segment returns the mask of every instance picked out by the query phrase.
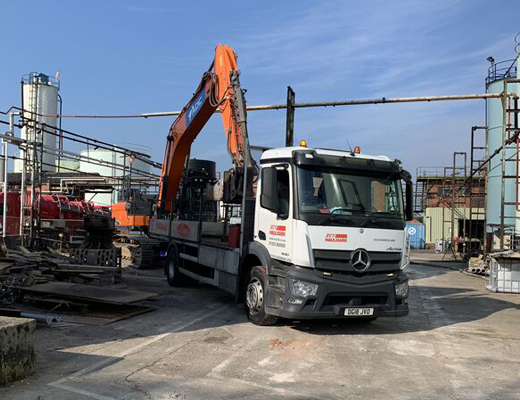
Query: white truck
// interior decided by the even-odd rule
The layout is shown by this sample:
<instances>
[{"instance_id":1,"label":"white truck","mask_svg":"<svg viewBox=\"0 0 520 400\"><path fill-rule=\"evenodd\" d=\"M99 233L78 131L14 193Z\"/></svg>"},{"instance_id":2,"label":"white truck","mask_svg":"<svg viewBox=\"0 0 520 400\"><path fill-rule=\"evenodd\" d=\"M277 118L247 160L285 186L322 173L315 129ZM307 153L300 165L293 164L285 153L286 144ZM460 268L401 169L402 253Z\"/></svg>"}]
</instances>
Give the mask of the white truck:
<instances>
[{"instance_id":1,"label":"white truck","mask_svg":"<svg viewBox=\"0 0 520 400\"><path fill-rule=\"evenodd\" d=\"M408 279L404 269L409 261L405 221L412 218L412 184L410 174L403 170L400 162L384 156L365 156L358 147L353 151L315 149L304 146L264 149L258 165L252 160L248 143L245 108L236 65L230 70L218 71L223 49L218 47L215 62L205 75L196 93L171 127L166 151L157 214L150 222L149 235L163 242L168 249L165 271L169 285L182 285L188 278L218 287L235 295L237 300L244 300L246 311L251 322L260 325L271 325L278 318L303 319L328 318L362 318L368 321L381 317L397 317L408 315ZM196 172L189 169L188 152L182 142L187 136L189 145L218 106L223 115L230 153L233 157L234 167L219 181L199 162ZM229 218L208 218L213 207L204 207L204 201L218 201L239 208L240 228L229 224ZM186 210L186 204L191 211L195 204L200 212L198 218ZM217 87L226 88L227 93L216 94ZM174 167L179 161L184 167L180 172ZM221 188L221 196L214 197L215 188ZM226 122L225 107L232 111ZM241 240L233 240L238 231Z\"/></svg>"},{"instance_id":2,"label":"white truck","mask_svg":"<svg viewBox=\"0 0 520 400\"><path fill-rule=\"evenodd\" d=\"M412 205L410 176L402 168L400 162L381 156L371 156L342 151L292 147L263 151L254 206L252 237L243 237L239 247L232 247L218 239L227 235L225 222L209 222L157 219L151 220L150 235L169 242L166 269L167 281L172 285L182 284L184 275L231 292L239 299L244 298L249 319L254 323L262 325L273 323L277 317L296 319L313 318L359 318L372 319L385 316L404 316L408 314L408 279L404 269L408 262L405 223L406 217L411 218L411 207L404 208L402 182L404 178L407 195L406 204ZM246 227L241 235L248 235Z\"/></svg>"}]
</instances>

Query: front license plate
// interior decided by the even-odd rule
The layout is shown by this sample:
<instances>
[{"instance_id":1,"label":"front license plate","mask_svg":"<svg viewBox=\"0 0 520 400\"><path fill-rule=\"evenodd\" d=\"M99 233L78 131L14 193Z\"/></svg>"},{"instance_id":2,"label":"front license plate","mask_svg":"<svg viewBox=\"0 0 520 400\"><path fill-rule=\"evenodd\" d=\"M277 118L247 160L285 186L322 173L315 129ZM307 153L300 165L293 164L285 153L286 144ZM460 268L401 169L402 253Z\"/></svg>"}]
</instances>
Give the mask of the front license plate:
<instances>
[{"instance_id":1,"label":"front license plate","mask_svg":"<svg viewBox=\"0 0 520 400\"><path fill-rule=\"evenodd\" d=\"M347 316L357 316L355 317L362 316L372 316L374 313L374 308L346 308L344 311L344 315Z\"/></svg>"}]
</instances>

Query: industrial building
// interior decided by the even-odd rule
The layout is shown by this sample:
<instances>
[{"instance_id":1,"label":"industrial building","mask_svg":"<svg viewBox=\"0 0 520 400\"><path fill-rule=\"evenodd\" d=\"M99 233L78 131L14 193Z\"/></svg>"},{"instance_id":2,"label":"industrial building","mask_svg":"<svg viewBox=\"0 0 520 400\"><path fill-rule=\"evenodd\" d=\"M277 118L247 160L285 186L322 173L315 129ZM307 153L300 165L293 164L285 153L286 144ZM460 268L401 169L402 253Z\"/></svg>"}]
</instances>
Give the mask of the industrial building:
<instances>
[{"instance_id":1,"label":"industrial building","mask_svg":"<svg viewBox=\"0 0 520 400\"><path fill-rule=\"evenodd\" d=\"M425 247L434 248L435 243L439 241L445 242L450 241L452 237L467 238L471 237L483 243L484 237L485 213L485 187L482 175L478 174L468 178L469 174L463 167L456 167L454 176L452 167L421 167L416 170L415 201L415 211L417 218L423 222L425 231Z\"/></svg>"}]
</instances>

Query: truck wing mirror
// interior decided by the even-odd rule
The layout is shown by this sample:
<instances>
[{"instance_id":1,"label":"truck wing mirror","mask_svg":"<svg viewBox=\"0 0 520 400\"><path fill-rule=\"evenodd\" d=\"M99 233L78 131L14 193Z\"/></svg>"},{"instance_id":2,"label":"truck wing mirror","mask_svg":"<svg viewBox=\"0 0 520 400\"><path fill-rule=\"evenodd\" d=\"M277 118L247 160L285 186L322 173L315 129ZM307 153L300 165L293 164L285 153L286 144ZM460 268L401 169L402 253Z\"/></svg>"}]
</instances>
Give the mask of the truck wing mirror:
<instances>
[{"instance_id":1,"label":"truck wing mirror","mask_svg":"<svg viewBox=\"0 0 520 400\"><path fill-rule=\"evenodd\" d=\"M278 213L279 206L277 188L277 170L273 167L267 167L262 170L262 174L261 195L260 199L261 201L261 206L273 212Z\"/></svg>"},{"instance_id":2,"label":"truck wing mirror","mask_svg":"<svg viewBox=\"0 0 520 400\"><path fill-rule=\"evenodd\" d=\"M411 221L414 219L413 212L413 188L412 175L407 171L402 170L401 174L401 178L405 181L405 217L406 221Z\"/></svg>"}]
</instances>

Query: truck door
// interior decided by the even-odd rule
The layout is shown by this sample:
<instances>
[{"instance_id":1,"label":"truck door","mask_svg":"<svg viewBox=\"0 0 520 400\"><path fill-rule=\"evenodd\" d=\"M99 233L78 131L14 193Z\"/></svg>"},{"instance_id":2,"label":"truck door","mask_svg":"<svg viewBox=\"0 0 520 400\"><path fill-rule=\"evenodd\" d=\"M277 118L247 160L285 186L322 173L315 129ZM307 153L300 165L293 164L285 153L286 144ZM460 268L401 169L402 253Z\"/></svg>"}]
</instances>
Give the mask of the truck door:
<instances>
[{"instance_id":1,"label":"truck door","mask_svg":"<svg viewBox=\"0 0 520 400\"><path fill-rule=\"evenodd\" d=\"M268 250L272 258L284 261L290 261L292 254L292 224L293 212L292 201L293 195L292 190L290 165L286 164L280 164L271 166L263 167L261 171L260 192L259 200L260 205L257 209L257 221L255 235L255 239L264 245Z\"/></svg>"}]
</instances>

